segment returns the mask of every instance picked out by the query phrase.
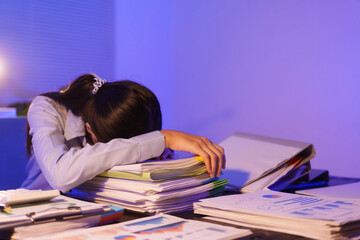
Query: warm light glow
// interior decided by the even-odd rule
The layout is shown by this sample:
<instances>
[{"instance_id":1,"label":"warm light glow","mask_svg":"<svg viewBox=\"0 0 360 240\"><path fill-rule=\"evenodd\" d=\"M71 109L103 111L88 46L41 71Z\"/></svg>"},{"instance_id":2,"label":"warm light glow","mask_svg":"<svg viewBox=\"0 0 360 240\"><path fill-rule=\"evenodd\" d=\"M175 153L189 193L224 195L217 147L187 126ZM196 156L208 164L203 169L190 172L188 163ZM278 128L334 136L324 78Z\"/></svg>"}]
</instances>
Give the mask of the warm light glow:
<instances>
[{"instance_id":1,"label":"warm light glow","mask_svg":"<svg viewBox=\"0 0 360 240\"><path fill-rule=\"evenodd\" d=\"M4 63L3 59L0 58L0 82L4 81L3 76L4 78L5 72L5 61Z\"/></svg>"}]
</instances>

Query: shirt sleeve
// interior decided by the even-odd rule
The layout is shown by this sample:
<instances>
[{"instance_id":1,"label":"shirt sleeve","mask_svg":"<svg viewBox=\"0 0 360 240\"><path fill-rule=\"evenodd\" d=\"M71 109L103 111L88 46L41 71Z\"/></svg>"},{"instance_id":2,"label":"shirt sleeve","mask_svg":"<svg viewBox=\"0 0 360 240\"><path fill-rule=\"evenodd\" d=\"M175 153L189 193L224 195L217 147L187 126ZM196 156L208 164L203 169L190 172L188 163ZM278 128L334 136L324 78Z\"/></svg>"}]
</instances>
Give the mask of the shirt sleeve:
<instances>
[{"instance_id":1,"label":"shirt sleeve","mask_svg":"<svg viewBox=\"0 0 360 240\"><path fill-rule=\"evenodd\" d=\"M86 144L84 148L79 149L73 148L68 148L65 141L63 126L65 121L56 107L50 102L53 101L45 97L36 97L32 103L28 112L28 120L32 137L33 148L36 159L44 176L52 188L66 192L73 188L94 177L98 174L114 166L140 162L158 156L163 152L165 145L164 137L159 131L155 131L128 139L114 139L107 143L97 143L93 145Z\"/></svg>"}]
</instances>

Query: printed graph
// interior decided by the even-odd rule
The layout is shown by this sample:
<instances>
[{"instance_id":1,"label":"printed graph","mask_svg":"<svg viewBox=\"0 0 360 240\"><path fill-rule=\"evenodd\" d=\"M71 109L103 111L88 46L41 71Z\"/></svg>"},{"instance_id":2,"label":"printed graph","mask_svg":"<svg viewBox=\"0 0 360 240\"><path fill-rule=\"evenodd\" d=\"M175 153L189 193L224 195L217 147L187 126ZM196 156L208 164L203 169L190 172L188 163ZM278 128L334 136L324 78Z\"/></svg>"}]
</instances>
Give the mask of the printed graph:
<instances>
[{"instance_id":1,"label":"printed graph","mask_svg":"<svg viewBox=\"0 0 360 240\"><path fill-rule=\"evenodd\" d=\"M263 195L264 198L279 198L282 196L278 195L274 195L272 194L270 195Z\"/></svg>"},{"instance_id":2,"label":"printed graph","mask_svg":"<svg viewBox=\"0 0 360 240\"><path fill-rule=\"evenodd\" d=\"M154 228L148 229L142 231L136 232L135 233L143 235L148 234L164 233L167 232L181 232L183 229L184 224L187 222L183 221L180 221L182 222L179 222L167 225Z\"/></svg>"},{"instance_id":3,"label":"printed graph","mask_svg":"<svg viewBox=\"0 0 360 240\"><path fill-rule=\"evenodd\" d=\"M156 225L162 224L166 219L165 217L159 217L157 218L150 219L148 220L140 221L138 222L125 225L125 226L130 227L139 226Z\"/></svg>"},{"instance_id":4,"label":"printed graph","mask_svg":"<svg viewBox=\"0 0 360 240\"><path fill-rule=\"evenodd\" d=\"M284 205L297 204L302 205L306 205L315 203L323 201L323 199L318 198L300 197L296 197L294 198L285 200L274 202L276 204L280 204L280 203Z\"/></svg>"}]
</instances>

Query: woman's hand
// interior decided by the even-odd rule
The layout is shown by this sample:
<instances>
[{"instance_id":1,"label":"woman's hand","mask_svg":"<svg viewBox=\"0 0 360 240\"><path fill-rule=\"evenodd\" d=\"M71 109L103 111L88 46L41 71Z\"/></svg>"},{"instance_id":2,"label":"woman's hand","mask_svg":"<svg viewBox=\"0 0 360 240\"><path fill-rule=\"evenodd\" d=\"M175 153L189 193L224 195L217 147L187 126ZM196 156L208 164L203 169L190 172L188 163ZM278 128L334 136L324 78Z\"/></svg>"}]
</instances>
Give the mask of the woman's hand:
<instances>
[{"instance_id":1,"label":"woman's hand","mask_svg":"<svg viewBox=\"0 0 360 240\"><path fill-rule=\"evenodd\" d=\"M225 168L225 162L226 162L223 148L207 139L207 138L189 134L182 132L170 130L163 130L159 131L165 136L165 147L173 150L190 152L203 158L206 166L207 170L211 177L217 176L218 177L220 176L221 170Z\"/></svg>"}]
</instances>

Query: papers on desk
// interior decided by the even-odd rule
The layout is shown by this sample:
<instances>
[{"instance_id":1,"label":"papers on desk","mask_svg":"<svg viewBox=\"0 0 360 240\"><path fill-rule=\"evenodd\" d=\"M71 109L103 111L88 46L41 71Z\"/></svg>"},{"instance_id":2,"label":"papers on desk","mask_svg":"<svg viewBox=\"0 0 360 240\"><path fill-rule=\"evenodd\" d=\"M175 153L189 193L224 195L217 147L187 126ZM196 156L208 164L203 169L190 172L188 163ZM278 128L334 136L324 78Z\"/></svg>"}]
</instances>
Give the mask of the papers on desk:
<instances>
[{"instance_id":1,"label":"papers on desk","mask_svg":"<svg viewBox=\"0 0 360 240\"><path fill-rule=\"evenodd\" d=\"M225 189L225 185L229 182L225 179L218 180L217 178L210 179L206 169L205 164L196 157L174 160L147 161L142 163L114 167L110 170L81 185L69 193L69 196L105 204L117 205L133 211L155 213L171 213L193 209L193 202L205 197L220 195Z\"/></svg>"},{"instance_id":2,"label":"papers on desk","mask_svg":"<svg viewBox=\"0 0 360 240\"><path fill-rule=\"evenodd\" d=\"M347 237L360 236L360 202L353 200L347 200L347 201L330 198L313 197L267 190L264 190L245 194L230 195L201 200L194 204L195 213L211 216L210 219L235 224L246 227L256 228L298 235L305 237L319 239L342 239Z\"/></svg>"},{"instance_id":3,"label":"papers on desk","mask_svg":"<svg viewBox=\"0 0 360 240\"><path fill-rule=\"evenodd\" d=\"M104 240L111 239L117 239L156 240L189 239L187 240L202 239L212 240L223 239L233 239L250 235L252 232L245 229L240 229L209 223L192 220L188 220L164 214L160 214L158 215L110 225L101 227L97 227L81 230L72 231L36 239L42 240L86 239L91 240L100 239Z\"/></svg>"},{"instance_id":4,"label":"papers on desk","mask_svg":"<svg viewBox=\"0 0 360 240\"><path fill-rule=\"evenodd\" d=\"M114 212L109 206L101 204L86 202L63 196L59 196L47 201L39 202L28 204L24 204L11 206L11 211L7 212L2 211L0 214L0 230L15 228L15 235L14 239L30 235L30 236L39 235L37 236L47 233L52 233L60 231L82 227L87 227L96 225L100 223L103 217L109 218L109 216L105 214ZM117 209L116 211L121 213L121 214L117 220L122 216L123 209ZM108 222L106 218L104 222Z\"/></svg>"},{"instance_id":5,"label":"papers on desk","mask_svg":"<svg viewBox=\"0 0 360 240\"><path fill-rule=\"evenodd\" d=\"M296 193L307 195L322 197L342 198L343 199L358 199L356 200L360 202L360 182L356 182L354 183L344 184L340 185L317 188L304 190L296 191Z\"/></svg>"},{"instance_id":6,"label":"papers on desk","mask_svg":"<svg viewBox=\"0 0 360 240\"><path fill-rule=\"evenodd\" d=\"M225 149L227 161L223 176L229 180L228 188L236 191L249 192L265 189L270 189L280 191L285 189L300 178L304 177L310 170L310 165L309 160L314 157L315 153L312 144L279 139L244 133L237 132L218 144Z\"/></svg>"}]
</instances>

